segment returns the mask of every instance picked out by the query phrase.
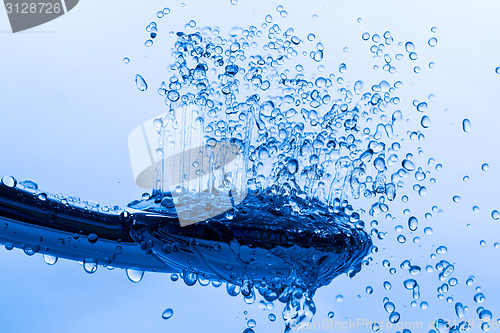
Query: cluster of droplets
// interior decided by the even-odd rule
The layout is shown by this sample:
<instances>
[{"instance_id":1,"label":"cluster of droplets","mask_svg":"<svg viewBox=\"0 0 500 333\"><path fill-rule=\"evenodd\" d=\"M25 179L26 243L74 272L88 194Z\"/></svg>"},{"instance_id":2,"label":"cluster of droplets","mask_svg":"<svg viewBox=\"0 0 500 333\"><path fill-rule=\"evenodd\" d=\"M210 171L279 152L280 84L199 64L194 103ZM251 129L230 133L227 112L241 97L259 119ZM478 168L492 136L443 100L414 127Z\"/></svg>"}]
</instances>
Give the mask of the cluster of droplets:
<instances>
[{"instance_id":1,"label":"cluster of droplets","mask_svg":"<svg viewBox=\"0 0 500 333\"><path fill-rule=\"evenodd\" d=\"M226 139L237 140L247 146L249 163L248 190L258 193L265 192L287 198L292 206L297 198L319 202L325 205L330 213L344 213L357 228L366 228L361 216L351 205L353 199L365 198L374 201L367 213L373 217L384 214L389 221L397 218L389 213L388 202L397 199L397 189L404 188L408 179L415 182L411 188L421 196L425 196L428 191L424 181L435 183L430 170L416 164L413 153L402 153L405 137L397 132L398 127L405 119L397 92L403 83L383 80L369 87L361 80L352 83L344 79L349 64L341 63L336 72L326 75L307 77L301 57L321 63L325 48L312 32L303 38L295 34L294 28L284 28L271 15L267 15L260 27L233 28L225 39L218 29L198 28L192 22L186 25L187 32L170 32L170 36L177 39L173 51L175 62L169 66L171 76L161 84L158 90L170 111L183 105L194 104L205 109L199 120L204 126L205 141ZM407 58L412 62L419 59L414 42L395 42L391 33L387 31L381 35L364 32L361 39L373 42L370 48L375 57L383 60L383 65L374 65L374 70L382 69L391 74L396 73L396 62ZM421 114L420 126L424 131L432 125L428 114L430 95L428 100L413 100L414 109ZM287 304L294 318L301 312L313 314L312 306L303 307L308 301L303 297ZM415 304L420 297L420 286L414 278L404 281L405 288L411 291ZM383 302L391 323L398 323L400 316L388 299ZM440 279L449 279L454 265L436 264ZM371 234L381 240L387 236L386 232L378 230L379 224L377 220L370 222ZM406 132L409 141L423 141L426 135L419 129ZM407 260L400 267L417 276L423 269ZM407 216L407 226L411 233L420 228L417 216ZM397 242L403 244L407 241L402 226L397 226ZM438 171L443 166L430 157L427 166ZM136 81L139 91L148 86L142 78ZM463 131L470 132L470 121L464 118ZM427 44L431 47L437 46L437 38L431 37ZM424 227L424 235L432 235L432 227ZM392 47L402 48L402 53L391 54ZM238 288L233 285L227 292L233 296ZM393 286L386 280L383 287L389 291ZM287 330L297 323L288 318ZM422 301L419 306L425 310L429 303ZM439 295L444 295L446 288L442 286L438 291ZM449 286L456 285L456 278L450 278ZM409 197L403 194L400 201L407 202ZM276 8L283 18L283 6ZM429 220L433 213L427 212L424 216ZM183 281L189 285L196 283L189 279ZM412 242L417 243L421 240L415 235ZM420 72L420 67L414 66L414 72ZM391 274L395 274L396 268L390 267ZM418 156L423 154L422 148L418 148ZM371 253L378 252L376 245ZM439 212L435 205L432 212ZM403 214L411 214L407 208Z\"/></svg>"}]
</instances>

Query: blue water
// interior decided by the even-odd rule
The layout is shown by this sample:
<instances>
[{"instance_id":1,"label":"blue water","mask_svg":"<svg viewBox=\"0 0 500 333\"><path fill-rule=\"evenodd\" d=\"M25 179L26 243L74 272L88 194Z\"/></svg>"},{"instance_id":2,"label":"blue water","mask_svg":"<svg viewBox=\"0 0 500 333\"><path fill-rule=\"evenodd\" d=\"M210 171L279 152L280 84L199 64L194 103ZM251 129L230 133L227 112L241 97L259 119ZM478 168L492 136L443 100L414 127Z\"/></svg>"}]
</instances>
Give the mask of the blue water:
<instances>
[{"instance_id":1,"label":"blue water","mask_svg":"<svg viewBox=\"0 0 500 333\"><path fill-rule=\"evenodd\" d=\"M158 11L156 20L147 25L144 46L151 51L163 42L171 51L173 61L158 64L161 69L161 83L136 68L131 81L145 100L153 100L167 111L193 105L202 110L205 140L238 140L248 146L248 199L228 215L214 219L219 229L249 230L238 238L234 234L217 244L208 255L194 254L201 262L189 265L174 255L178 246L168 234L183 234L175 224L162 222L160 227L166 230L151 229L151 221L136 218L132 234L137 243L169 264L177 263L181 279L187 285L229 282L226 287L230 296L241 295L248 304L262 297L267 302L281 301L287 305L282 315L287 331L315 320L314 293L338 275L346 273L356 281L355 273L376 267L389 273L383 280L370 282L364 289L363 297L370 295L380 298L376 309L383 311L383 320L371 323L369 329L376 331L387 329L387 325L412 321L408 308L426 311L439 301L454 311L455 320L436 312L427 312L431 325L410 330L448 332L469 327L485 330L496 325L489 310L484 308L485 293L475 283L473 272L464 277L457 274L453 257L446 246L436 239L432 254L421 249L420 244L431 238L436 228L432 218L442 213L440 201L419 212L418 208L439 180L439 173L446 165L440 156L427 154L421 147L436 124L433 106L436 96L417 94L408 96L409 79L395 75L408 70L415 75L433 69L434 61L421 61L421 49L439 47L441 42L435 27L430 28L426 42L418 44L401 38L401 34L385 31L361 33L357 42L366 50L366 60L381 77L374 83L349 73L354 68L348 60L324 64L324 54L328 53L315 32L303 34L286 25L287 12L282 7L251 26L231 29L199 28L194 20L187 22L183 31L168 32L168 25L161 20L177 13L169 10ZM286 267L281 273L258 266L248 268L245 264L262 255L254 252L249 257L218 273L206 262L215 252L230 253L230 239L242 245L244 240L262 250L262 254L272 253L268 245L269 239L261 240L267 227L279 236L292 230L299 236L301 231L322 230L324 239L340 230L343 239L349 239L349 234L370 235L374 245L369 250L355 242L339 247L352 252L334 256L334 249L326 247L319 251L326 254L322 274L314 260L320 259L302 249L294 253L288 245L297 244L298 238L276 240L280 244L288 244L270 263ZM130 203L130 208L174 216L170 206L159 204L170 194L154 191L141 200ZM400 260L387 254L376 256L389 245L411 250ZM462 117L459 122L461 133L470 133L475 128L469 119ZM80 205L103 211L110 208L88 200ZM448 200L456 205L461 205L467 196L455 193ZM175 304L163 312L163 319L175 318ZM94 262L85 262L84 269L93 274L98 265ZM140 281L143 273L130 270L128 274L131 280ZM473 298L462 300L466 288L473 289ZM247 322L248 330L259 331L251 317ZM134 65L134 57L125 57L125 66ZM487 172L489 165L481 161L479 170ZM498 220L498 211L491 210L491 219ZM36 191L39 200L51 195ZM261 276L247 277L247 272L258 272ZM48 263L56 263L54 257L45 256ZM58 200L68 200L67 196L52 196ZM9 186L10 178L3 178L4 185ZM281 320L270 314L269 321ZM242 214L251 214L247 223ZM469 175L459 180L467 183ZM180 279L175 272L171 279ZM329 318L336 319L333 310ZM347 47L339 52L348 53Z\"/></svg>"}]
</instances>

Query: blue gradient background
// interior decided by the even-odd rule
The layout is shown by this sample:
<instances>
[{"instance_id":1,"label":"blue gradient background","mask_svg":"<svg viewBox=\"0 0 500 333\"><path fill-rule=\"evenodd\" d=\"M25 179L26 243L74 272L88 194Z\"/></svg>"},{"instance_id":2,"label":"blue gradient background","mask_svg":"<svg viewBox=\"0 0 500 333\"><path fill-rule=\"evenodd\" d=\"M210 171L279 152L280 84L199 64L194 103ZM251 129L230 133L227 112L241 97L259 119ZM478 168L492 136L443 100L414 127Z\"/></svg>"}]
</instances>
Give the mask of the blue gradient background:
<instances>
[{"instance_id":1,"label":"blue gradient background","mask_svg":"<svg viewBox=\"0 0 500 333\"><path fill-rule=\"evenodd\" d=\"M413 99L422 99L432 92L436 97L428 112L433 124L425 133L427 139L420 143L426 158L433 157L444 166L442 171L433 174L437 180L424 199L410 199L411 212L423 214L436 204L443 211L426 224L434 228L433 236L421 236L422 243L399 245L392 239L379 243L380 251L373 256L375 262L351 280L343 275L317 292L316 303L318 311L314 321L322 321L332 309L336 320L388 321L381 299L388 294L405 321L422 321L425 325L438 317L455 319L453 305L436 299L437 275L424 273L418 276L423 299L429 303L428 311L410 307L411 293L402 288L403 272L393 278L381 265L382 259L390 259L394 266L409 258L423 266L432 262L428 256L438 245L448 245L446 259L456 264L455 275L461 283L451 291L456 301L472 304L473 288L464 286L467 276L475 275L487 298L485 305L496 317L500 307L498 252L492 245L499 240L500 223L492 220L489 213L499 208L500 168L498 140L500 76L494 72L500 64L498 40L500 40L499 3L491 1L422 1L411 5L397 1L282 1L289 14L283 25L294 26L297 34L315 33L325 46L325 67L335 69L340 62L346 61L353 80L380 80L383 76L373 71L369 45L361 39L362 32L379 33L389 30L396 41L414 41L420 58L436 62L435 68L418 75L412 73L409 62L397 75L406 85L401 97L409 106ZM201 26L219 26L222 32L233 26L260 25L267 13L277 17L277 2L240 0L236 7L228 1L186 1L184 8L179 1L105 1L85 0L63 17L36 28L15 35L11 33L6 13L0 9L0 175L12 175L19 179L35 179L46 192L78 195L83 199L94 199L103 204L118 204L122 206L143 193L133 182L127 148L127 136L134 127L164 111L162 101L154 96L170 58L168 31L179 29L192 18ZM247 318L257 319L256 332L282 332L281 304L275 304L276 322L271 323L258 304L246 305L241 297L232 298L221 288L195 286L187 287L180 282L173 283L166 274L147 274L139 284L129 283L123 270L109 271L101 266L94 275L86 274L77 263L61 260L54 266L47 266L40 255L29 257L19 250L8 251L0 248L0 332L243 332ZM153 20L159 21L159 38L153 48L145 49L146 25ZM380 230L394 230L394 225L407 223L401 212L403 206L399 201L390 209L400 222L387 222ZM135 73L143 73L151 88L143 94L134 85ZM409 108L404 115L410 119L410 128L418 129L421 115ZM438 45L432 49L426 45L432 26L437 26ZM461 121L465 116L472 121L472 131L468 134L461 132ZM160 21L154 14L167 6L173 11ZM165 322L160 314L168 307L174 308L174 316ZM389 277L394 287L388 293L381 285ZM368 284L374 288L374 294L368 296L364 290ZM488 161L490 169L483 173L479 166ZM458 205L451 199L457 193L463 198ZM473 204L482 208L479 213L472 213ZM461 180L466 173L471 179L467 184ZM345 300L340 303L334 299L341 293ZM121 59L131 57L131 64L125 65ZM466 318L477 318L472 308ZM349 52L341 53L343 46L349 46ZM310 19L314 13L318 15L317 22ZM481 238L487 242L485 246L478 245ZM363 327L356 331L372 331Z\"/></svg>"}]
</instances>

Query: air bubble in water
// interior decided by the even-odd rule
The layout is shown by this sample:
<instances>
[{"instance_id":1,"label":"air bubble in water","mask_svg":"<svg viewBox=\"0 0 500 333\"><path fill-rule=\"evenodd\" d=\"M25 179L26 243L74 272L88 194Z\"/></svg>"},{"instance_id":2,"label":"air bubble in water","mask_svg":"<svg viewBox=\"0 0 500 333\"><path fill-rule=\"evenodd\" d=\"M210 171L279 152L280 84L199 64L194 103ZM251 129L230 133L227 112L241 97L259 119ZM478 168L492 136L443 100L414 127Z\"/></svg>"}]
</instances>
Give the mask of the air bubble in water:
<instances>
[{"instance_id":1,"label":"air bubble in water","mask_svg":"<svg viewBox=\"0 0 500 333\"><path fill-rule=\"evenodd\" d=\"M172 317L173 315L173 310L170 308L169 308L165 310L164 311L162 314L162 319L166 320Z\"/></svg>"},{"instance_id":2,"label":"air bubble in water","mask_svg":"<svg viewBox=\"0 0 500 333\"><path fill-rule=\"evenodd\" d=\"M138 74L136 74L136 76L135 80L137 88L141 91L143 91L147 90L148 86L146 82L142 76Z\"/></svg>"},{"instance_id":3,"label":"air bubble in water","mask_svg":"<svg viewBox=\"0 0 500 333\"><path fill-rule=\"evenodd\" d=\"M126 269L126 274L129 280L134 283L139 283L142 279L144 275L144 270L139 269L135 269L129 268L131 269Z\"/></svg>"}]
</instances>

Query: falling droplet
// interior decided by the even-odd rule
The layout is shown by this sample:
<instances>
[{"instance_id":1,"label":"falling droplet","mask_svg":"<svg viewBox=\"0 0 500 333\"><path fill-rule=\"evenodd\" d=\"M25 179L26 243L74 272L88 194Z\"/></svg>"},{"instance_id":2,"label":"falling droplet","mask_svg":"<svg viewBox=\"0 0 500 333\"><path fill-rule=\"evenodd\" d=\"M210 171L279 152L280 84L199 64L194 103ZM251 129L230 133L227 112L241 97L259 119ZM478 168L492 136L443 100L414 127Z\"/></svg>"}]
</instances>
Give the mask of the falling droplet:
<instances>
[{"instance_id":1,"label":"falling droplet","mask_svg":"<svg viewBox=\"0 0 500 333\"><path fill-rule=\"evenodd\" d=\"M470 120L466 118L467 119L463 119L462 124L462 128L465 133L466 133L470 132L471 128L471 124Z\"/></svg>"},{"instance_id":2,"label":"falling droplet","mask_svg":"<svg viewBox=\"0 0 500 333\"><path fill-rule=\"evenodd\" d=\"M166 309L162 314L162 319L166 320L172 317L173 315L173 310L170 308Z\"/></svg>"},{"instance_id":3,"label":"falling droplet","mask_svg":"<svg viewBox=\"0 0 500 333\"><path fill-rule=\"evenodd\" d=\"M399 322L400 318L400 314L399 313L394 311L394 312L391 313L389 317L389 321L394 324L398 322Z\"/></svg>"},{"instance_id":4,"label":"falling droplet","mask_svg":"<svg viewBox=\"0 0 500 333\"><path fill-rule=\"evenodd\" d=\"M421 126L425 128L426 128L430 127L431 123L431 121L429 117L425 115L421 118Z\"/></svg>"},{"instance_id":5,"label":"falling droplet","mask_svg":"<svg viewBox=\"0 0 500 333\"><path fill-rule=\"evenodd\" d=\"M428 45L432 47L435 47L437 44L437 39L434 37L430 38L428 41Z\"/></svg>"},{"instance_id":6,"label":"falling droplet","mask_svg":"<svg viewBox=\"0 0 500 333\"><path fill-rule=\"evenodd\" d=\"M463 318L465 317L465 313L463 304L459 302L458 301L455 305L455 310L456 314L459 318Z\"/></svg>"},{"instance_id":7,"label":"falling droplet","mask_svg":"<svg viewBox=\"0 0 500 333\"><path fill-rule=\"evenodd\" d=\"M412 231L416 231L418 227L418 221L416 217L413 216L409 218L408 223L409 229Z\"/></svg>"},{"instance_id":8,"label":"falling droplet","mask_svg":"<svg viewBox=\"0 0 500 333\"><path fill-rule=\"evenodd\" d=\"M127 269L126 270L126 274L129 280L134 283L139 283L142 279L144 275L144 270L138 269L133 269L129 268Z\"/></svg>"},{"instance_id":9,"label":"falling droplet","mask_svg":"<svg viewBox=\"0 0 500 333\"><path fill-rule=\"evenodd\" d=\"M148 87L147 84L142 76L138 74L136 74L136 78L135 79L137 87L140 91L144 91L147 90Z\"/></svg>"}]
</instances>

